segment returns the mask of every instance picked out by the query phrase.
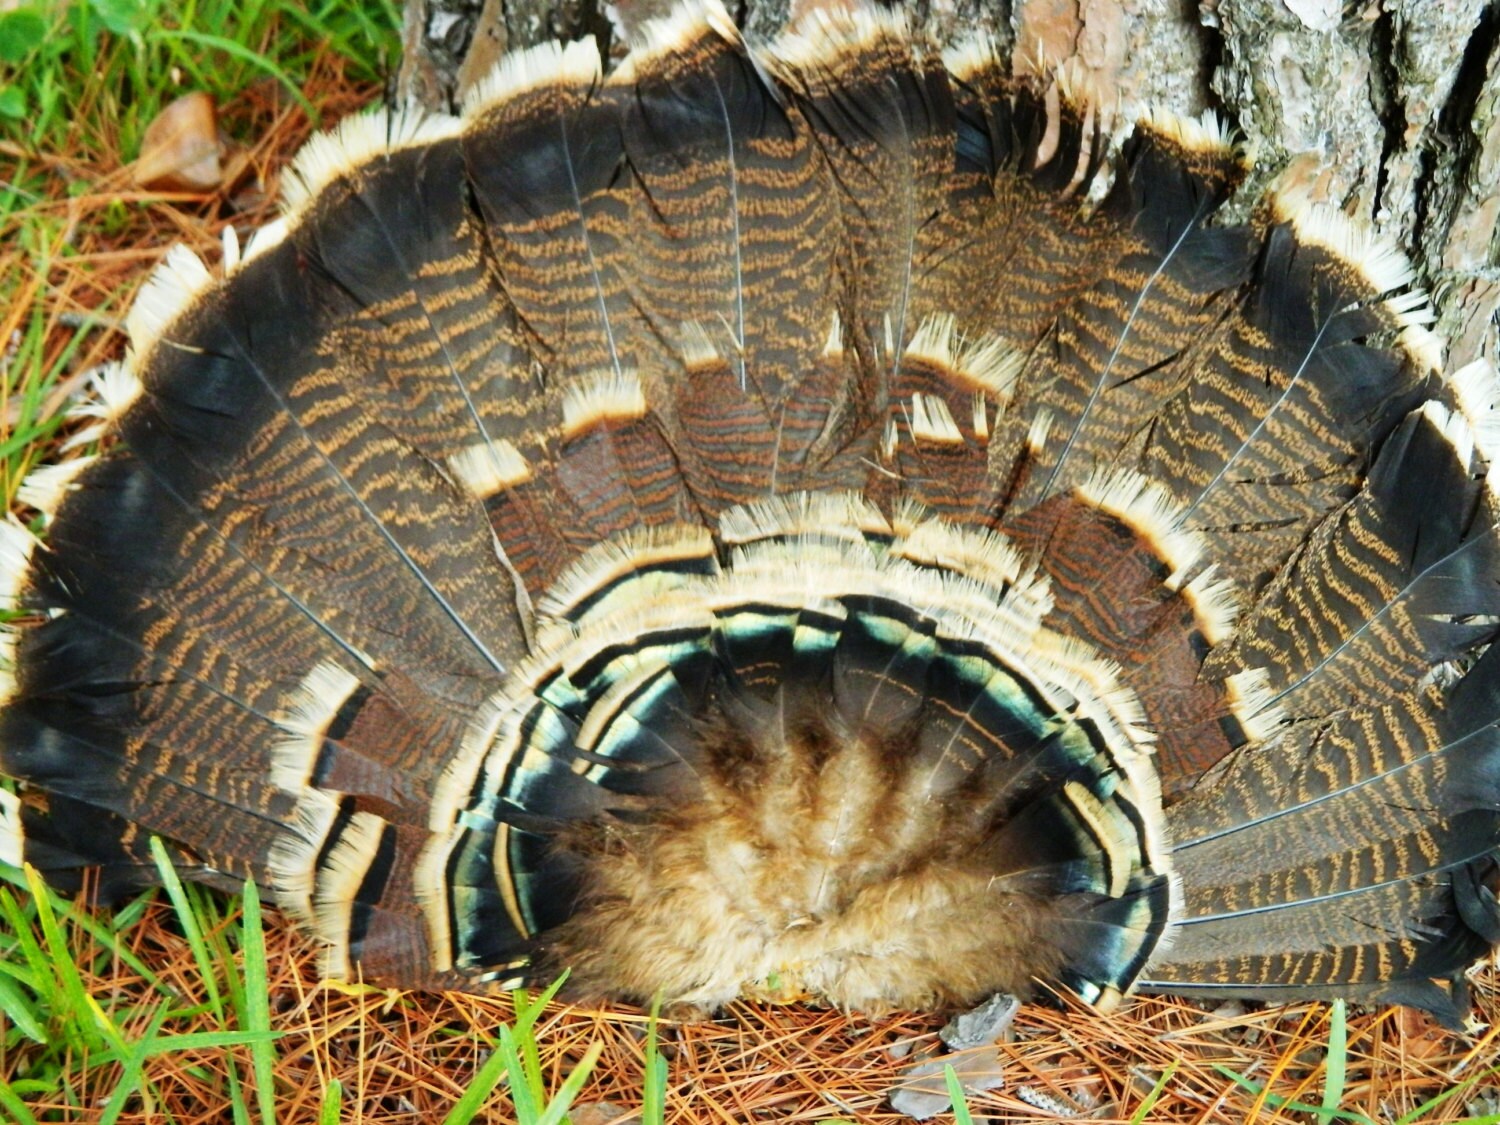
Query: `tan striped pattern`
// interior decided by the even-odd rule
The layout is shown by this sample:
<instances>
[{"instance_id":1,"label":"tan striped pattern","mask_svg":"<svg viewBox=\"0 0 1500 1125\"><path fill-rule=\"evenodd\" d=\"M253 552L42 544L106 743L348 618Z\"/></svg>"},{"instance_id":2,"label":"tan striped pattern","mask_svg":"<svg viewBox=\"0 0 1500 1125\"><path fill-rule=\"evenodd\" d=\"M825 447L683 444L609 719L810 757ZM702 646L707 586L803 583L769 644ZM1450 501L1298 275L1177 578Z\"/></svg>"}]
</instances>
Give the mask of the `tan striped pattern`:
<instances>
[{"instance_id":1,"label":"tan striped pattern","mask_svg":"<svg viewBox=\"0 0 1500 1125\"><path fill-rule=\"evenodd\" d=\"M1488 408L1489 386L1441 379L1404 260L1351 221L1284 193L1239 226L1212 214L1245 171L1221 127L1155 115L1112 155L1087 104L1015 87L990 44L939 52L890 10L818 15L765 49L747 47L720 9L677 12L607 79L590 44L512 55L458 120L377 115L314 145L300 163L297 206L224 280L179 252L133 316L141 347L85 411L120 440L73 478L44 473L24 493L52 514L47 551L18 529L0 536L0 585L29 624L2 637L0 766L28 783L23 806L0 800L0 855L46 857L60 883L96 862L113 889L138 881L149 833L164 834L193 878L258 879L325 942L329 970L400 984L497 990L572 949L599 987L650 996L652 954L668 948L679 992L716 1004L786 966L766 960L781 933L826 997L937 1002L1040 973L1105 1006L1133 981L1176 992L1407 1000L1457 1019L1456 975L1499 934L1500 658L1483 655L1500 619L1500 512L1485 448L1456 406ZM828 887L918 902L922 869L954 909L923 930L934 943L893 991L871 951L889 935ZM890 854L867 852L847 827L888 823L905 833ZM712 894L656 883L659 871L697 871ZM792 886L809 921L776 913Z\"/></svg>"}]
</instances>

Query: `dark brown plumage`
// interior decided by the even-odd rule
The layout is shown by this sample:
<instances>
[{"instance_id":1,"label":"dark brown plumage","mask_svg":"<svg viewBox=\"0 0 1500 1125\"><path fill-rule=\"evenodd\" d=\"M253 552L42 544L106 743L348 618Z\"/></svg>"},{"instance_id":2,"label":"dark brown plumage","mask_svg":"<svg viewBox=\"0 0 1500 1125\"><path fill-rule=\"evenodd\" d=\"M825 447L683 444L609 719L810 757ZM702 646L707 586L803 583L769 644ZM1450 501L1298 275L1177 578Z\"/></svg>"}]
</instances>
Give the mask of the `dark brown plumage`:
<instances>
[{"instance_id":1,"label":"dark brown plumage","mask_svg":"<svg viewBox=\"0 0 1500 1125\"><path fill-rule=\"evenodd\" d=\"M716 1006L740 994L796 994L859 1009L946 1004L1061 985L1102 1006L1134 988L1191 995L1386 999L1460 1017L1463 970L1500 938L1500 659L1488 648L1500 616L1500 509L1489 474L1497 380L1481 367L1445 374L1403 259L1354 222L1282 193L1242 226L1212 220L1244 169L1215 125L1148 115L1114 159L1088 113L1014 87L984 42L941 55L889 14L815 18L766 49L749 50L714 5L666 20L606 79L591 44L512 56L457 119L382 114L350 122L301 156L288 215L218 277L176 252L137 304L130 360L97 380L115 442L97 462L32 482L51 519L44 546L12 526L3 542L16 600L36 621L12 635L14 679L0 722L0 766L26 786L0 805L0 858L34 863L62 886L96 864L112 892L152 880L146 835L162 835L185 874L215 884L255 878L324 942L327 971L405 986L488 991L570 970L576 991Z\"/></svg>"}]
</instances>

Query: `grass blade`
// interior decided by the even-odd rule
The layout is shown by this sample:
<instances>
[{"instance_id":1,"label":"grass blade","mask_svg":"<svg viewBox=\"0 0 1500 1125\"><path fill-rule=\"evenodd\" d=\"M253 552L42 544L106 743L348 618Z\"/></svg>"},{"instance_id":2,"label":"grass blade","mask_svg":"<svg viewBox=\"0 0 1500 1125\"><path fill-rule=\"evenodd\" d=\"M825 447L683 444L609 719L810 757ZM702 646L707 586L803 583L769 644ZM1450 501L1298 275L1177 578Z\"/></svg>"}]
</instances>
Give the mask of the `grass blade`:
<instances>
[{"instance_id":1,"label":"grass blade","mask_svg":"<svg viewBox=\"0 0 1500 1125\"><path fill-rule=\"evenodd\" d=\"M443 1119L443 1125L470 1125L500 1080L507 1073L508 1059L497 1047L479 1068L462 1095Z\"/></svg>"},{"instance_id":2,"label":"grass blade","mask_svg":"<svg viewBox=\"0 0 1500 1125\"><path fill-rule=\"evenodd\" d=\"M1130 1125L1142 1125L1161 1097L1179 1064L1179 1060L1174 1059L1167 1065L1150 1091L1130 1119Z\"/></svg>"},{"instance_id":3,"label":"grass blade","mask_svg":"<svg viewBox=\"0 0 1500 1125\"><path fill-rule=\"evenodd\" d=\"M1420 1119L1426 1114L1442 1105L1454 1097L1465 1094L1474 1088L1482 1080L1500 1075L1500 1067L1493 1068L1473 1074L1456 1085L1438 1094L1395 1121L1392 1125L1419 1125ZM1490 1115L1490 1117L1459 1122L1458 1125L1485 1125L1500 1115Z\"/></svg>"},{"instance_id":4,"label":"grass blade","mask_svg":"<svg viewBox=\"0 0 1500 1125\"><path fill-rule=\"evenodd\" d=\"M197 915L190 905L179 875L159 837L152 836L149 845L159 875L192 952L203 987L207 993L209 1006L219 1022L223 1022L223 1004L217 981L217 973L210 956Z\"/></svg>"},{"instance_id":5,"label":"grass blade","mask_svg":"<svg viewBox=\"0 0 1500 1125\"><path fill-rule=\"evenodd\" d=\"M32 896L49 968L53 973L60 992L53 994L59 1001L64 1024L85 1044L91 1043L90 1026L99 1033L124 1057L129 1049L119 1030L85 988L71 949L55 912L53 892L46 885L41 875L34 867L26 865L25 875Z\"/></svg>"},{"instance_id":6,"label":"grass blade","mask_svg":"<svg viewBox=\"0 0 1500 1125\"><path fill-rule=\"evenodd\" d=\"M10 1116L10 1120L19 1125L37 1125L37 1121L28 1108L18 1095L14 1093L6 1083L0 1081L0 1108L6 1111Z\"/></svg>"},{"instance_id":7,"label":"grass blade","mask_svg":"<svg viewBox=\"0 0 1500 1125\"><path fill-rule=\"evenodd\" d=\"M1321 1105L1324 1111L1331 1113L1340 1109L1346 1084L1348 1039L1345 1000L1337 999L1332 1002L1330 1010L1329 1037L1325 1069L1324 1091Z\"/></svg>"},{"instance_id":8,"label":"grass blade","mask_svg":"<svg viewBox=\"0 0 1500 1125\"><path fill-rule=\"evenodd\" d=\"M262 920L258 891L254 883L246 882L242 901L242 940L245 992L244 1010L241 1014L246 1029L253 1034L270 1033L269 989ZM272 1125L276 1120L274 1078L275 1052L270 1037L263 1040L252 1040L250 1048L260 1115L264 1125Z\"/></svg>"},{"instance_id":9,"label":"grass blade","mask_svg":"<svg viewBox=\"0 0 1500 1125\"><path fill-rule=\"evenodd\" d=\"M499 1029L499 1050L505 1058L511 1094L514 1103L518 1125L535 1125L541 1111L540 1101L524 1073L523 1064L520 1059L520 1052L514 1032L509 1026L502 1025Z\"/></svg>"},{"instance_id":10,"label":"grass blade","mask_svg":"<svg viewBox=\"0 0 1500 1125\"><path fill-rule=\"evenodd\" d=\"M643 1125L662 1125L664 1117L667 1065L657 1047L658 1023L661 998L659 994L654 1000L650 1011L644 1048L644 1069L642 1121Z\"/></svg>"},{"instance_id":11,"label":"grass blade","mask_svg":"<svg viewBox=\"0 0 1500 1125\"><path fill-rule=\"evenodd\" d=\"M1336 1109L1332 1110L1295 1101L1268 1091L1264 1093L1265 1102L1273 1108L1291 1110L1295 1112L1311 1114L1320 1121L1327 1122L1340 1121L1353 1122L1357 1125L1378 1125L1368 1117L1355 1111ZM1241 1075L1223 1064L1213 1064L1214 1070L1227 1077L1248 1092L1258 1095L1263 1094L1264 1086Z\"/></svg>"},{"instance_id":12,"label":"grass blade","mask_svg":"<svg viewBox=\"0 0 1500 1125\"><path fill-rule=\"evenodd\" d=\"M549 1103L539 1119L536 1125L559 1125L580 1090L595 1066L603 1050L603 1042L595 1041L590 1046L579 1063L569 1075L557 1093Z\"/></svg>"},{"instance_id":13,"label":"grass blade","mask_svg":"<svg viewBox=\"0 0 1500 1125\"><path fill-rule=\"evenodd\" d=\"M324 1096L319 1112L318 1125L338 1125L340 1120L342 1105L342 1083L336 1078L332 1078L324 1092Z\"/></svg>"},{"instance_id":14,"label":"grass blade","mask_svg":"<svg viewBox=\"0 0 1500 1125\"><path fill-rule=\"evenodd\" d=\"M302 92L299 86L284 70L269 59L235 41L220 36L182 29L155 28L152 36L158 40L184 42L219 50L267 73L285 87L291 97L307 115L309 120L315 125L319 122L318 113Z\"/></svg>"},{"instance_id":15,"label":"grass blade","mask_svg":"<svg viewBox=\"0 0 1500 1125\"><path fill-rule=\"evenodd\" d=\"M168 1013L168 1004L162 1003L155 1011L145 1032L123 1063L121 1075L111 1096L99 1120L99 1125L113 1125L125 1108L128 1101L144 1083L144 1066L158 1032Z\"/></svg>"},{"instance_id":16,"label":"grass blade","mask_svg":"<svg viewBox=\"0 0 1500 1125\"><path fill-rule=\"evenodd\" d=\"M944 1066L945 1081L952 1105L955 1125L973 1125L973 1120L967 1104L965 1092L951 1063Z\"/></svg>"},{"instance_id":17,"label":"grass blade","mask_svg":"<svg viewBox=\"0 0 1500 1125\"><path fill-rule=\"evenodd\" d=\"M23 1035L34 1042L45 1045L48 1041L44 1022L35 1014L23 991L12 981L0 975L0 1013Z\"/></svg>"}]
</instances>

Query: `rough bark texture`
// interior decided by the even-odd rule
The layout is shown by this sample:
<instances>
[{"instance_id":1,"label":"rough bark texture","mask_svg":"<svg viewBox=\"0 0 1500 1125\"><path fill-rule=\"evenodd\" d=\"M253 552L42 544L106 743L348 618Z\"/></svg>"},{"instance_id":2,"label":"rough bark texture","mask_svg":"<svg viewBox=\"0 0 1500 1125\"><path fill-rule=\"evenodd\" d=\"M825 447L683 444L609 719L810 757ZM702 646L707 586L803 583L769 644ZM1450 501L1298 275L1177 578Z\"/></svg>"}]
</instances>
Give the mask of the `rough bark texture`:
<instances>
[{"instance_id":1,"label":"rough bark texture","mask_svg":"<svg viewBox=\"0 0 1500 1125\"><path fill-rule=\"evenodd\" d=\"M1375 223L1410 253L1439 310L1438 330L1450 340L1449 367L1500 353L1500 233L1500 0L1209 0L917 0L905 7L942 42L985 28L1010 52L1016 74L1049 75L1065 64L1073 78L1127 107L1153 105L1192 115L1211 107L1231 121L1256 157L1256 170L1240 200L1241 210L1279 176L1295 176L1320 195ZM623 54L633 28L671 8L671 0L410 0L406 13L406 60L399 79L402 95L445 109L504 52L549 39L595 35L610 55ZM767 39L800 10L830 0L725 0L751 38Z\"/></svg>"}]
</instances>

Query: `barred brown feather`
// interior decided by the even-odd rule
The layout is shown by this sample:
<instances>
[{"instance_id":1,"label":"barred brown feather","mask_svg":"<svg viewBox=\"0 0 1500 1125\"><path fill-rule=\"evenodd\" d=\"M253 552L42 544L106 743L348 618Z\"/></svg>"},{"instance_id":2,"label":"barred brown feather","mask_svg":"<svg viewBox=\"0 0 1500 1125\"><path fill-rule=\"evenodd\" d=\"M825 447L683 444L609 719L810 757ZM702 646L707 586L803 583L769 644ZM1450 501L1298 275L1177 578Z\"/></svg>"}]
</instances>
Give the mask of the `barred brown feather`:
<instances>
[{"instance_id":1,"label":"barred brown feather","mask_svg":"<svg viewBox=\"0 0 1500 1125\"><path fill-rule=\"evenodd\" d=\"M153 880L146 838L160 834L185 875L220 885L254 878L322 941L329 974L488 992L572 968L575 990L716 1006L738 995L792 992L862 1009L964 1002L994 989L1066 988L1101 1006L1136 988L1205 996L1340 996L1411 1003L1458 1020L1464 969L1500 938L1500 662L1489 647L1500 615L1500 518L1491 457L1463 411L1494 406L1500 385L1484 371L1445 376L1402 259L1350 219L1283 193L1241 225L1214 219L1245 169L1215 127L1148 115L1115 155L1088 107L1014 86L984 42L941 55L893 14L816 15L766 48L747 47L719 7L701 3L664 21L607 77L591 43L512 55L456 119L381 114L347 123L298 158L288 215L221 278L174 254L132 314L133 356L99 381L115 443L86 470L37 480L26 494L53 509L43 545L17 527L0 528L0 559L32 624L7 637L15 671L0 723L0 765L24 786L0 801L0 860L33 862L63 886L98 864L112 893Z\"/></svg>"}]
</instances>

